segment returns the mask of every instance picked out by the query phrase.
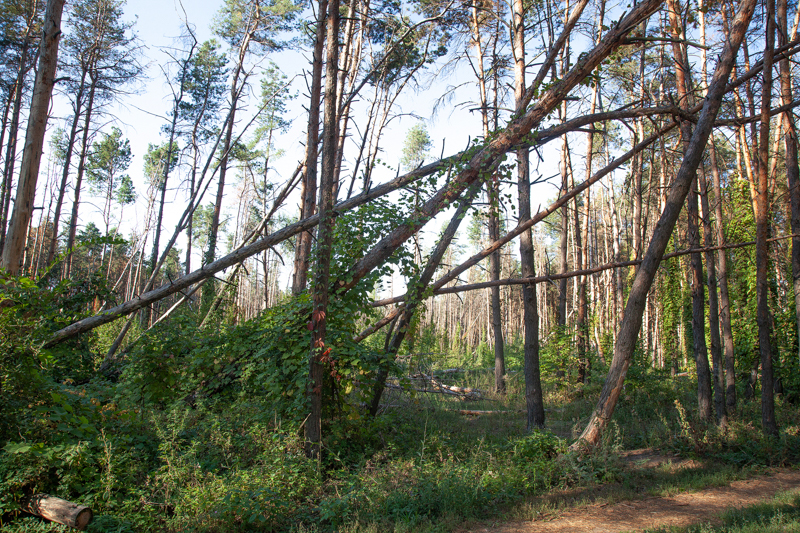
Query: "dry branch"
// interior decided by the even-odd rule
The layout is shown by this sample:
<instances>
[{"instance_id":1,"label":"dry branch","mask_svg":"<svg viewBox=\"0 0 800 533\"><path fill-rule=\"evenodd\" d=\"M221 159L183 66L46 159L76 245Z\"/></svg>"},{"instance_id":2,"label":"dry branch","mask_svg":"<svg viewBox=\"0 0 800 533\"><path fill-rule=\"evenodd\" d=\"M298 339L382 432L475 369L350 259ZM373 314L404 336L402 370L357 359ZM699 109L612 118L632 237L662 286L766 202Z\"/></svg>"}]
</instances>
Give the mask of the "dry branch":
<instances>
[{"instance_id":1,"label":"dry branch","mask_svg":"<svg viewBox=\"0 0 800 533\"><path fill-rule=\"evenodd\" d=\"M608 263L585 269L577 270L564 273L543 275L531 278L512 278L440 288L434 291L431 295L451 294L476 290L497 286L521 285L534 284L594 274L612 269L629 267L641 264L643 260L631 260L627 261ZM746 242L699 248L691 248L663 255L662 261L672 258L697 253L703 253L724 250L736 249L755 245L755 240ZM405 301L405 295L376 301L370 304L374 307L380 307ZM792 238L799 235L792 234L769 239L768 243Z\"/></svg>"}]
</instances>

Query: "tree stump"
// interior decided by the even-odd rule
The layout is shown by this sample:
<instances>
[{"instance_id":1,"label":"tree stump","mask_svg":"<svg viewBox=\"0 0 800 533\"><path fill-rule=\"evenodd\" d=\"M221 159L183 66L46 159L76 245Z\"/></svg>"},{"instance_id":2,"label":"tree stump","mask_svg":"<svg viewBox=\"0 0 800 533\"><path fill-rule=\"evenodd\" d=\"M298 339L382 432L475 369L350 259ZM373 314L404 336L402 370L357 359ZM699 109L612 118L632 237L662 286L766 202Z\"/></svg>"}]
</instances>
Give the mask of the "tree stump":
<instances>
[{"instance_id":1,"label":"tree stump","mask_svg":"<svg viewBox=\"0 0 800 533\"><path fill-rule=\"evenodd\" d=\"M38 494L32 497L25 508L26 511L39 517L71 527L82 531L86 529L93 517L91 509L85 506L76 504L63 499L45 494Z\"/></svg>"}]
</instances>

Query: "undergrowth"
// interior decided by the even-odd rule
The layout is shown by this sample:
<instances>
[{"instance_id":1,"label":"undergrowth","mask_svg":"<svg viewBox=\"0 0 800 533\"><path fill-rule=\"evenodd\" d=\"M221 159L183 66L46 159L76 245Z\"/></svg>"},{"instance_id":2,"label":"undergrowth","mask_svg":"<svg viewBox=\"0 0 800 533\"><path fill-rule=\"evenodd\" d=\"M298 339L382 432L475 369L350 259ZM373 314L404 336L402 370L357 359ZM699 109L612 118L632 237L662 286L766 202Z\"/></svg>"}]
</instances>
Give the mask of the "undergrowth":
<instances>
[{"instance_id":1,"label":"undergrowth","mask_svg":"<svg viewBox=\"0 0 800 533\"><path fill-rule=\"evenodd\" d=\"M58 293L35 291L19 314L5 314L0 340L15 351L5 361L2 385L7 400L0 410L0 530L11 532L61 530L19 511L29 495L45 492L92 507L96 517L89 531L145 532L330 531L360 532L447 531L467 521L493 516L538 516L556 503L554 488L576 492L611 486L607 499L663 495L725 483L765 466L792 464L800 458L800 415L788 399L778 396L777 409L782 430L778 439L760 436L758 402L742 401L725 428L698 421L694 413L696 394L691 376L674 378L640 364L632 366L613 419L600 445L589 453L575 454L567 449L589 421L606 369L596 360L586 383L575 384L573 375L559 375L560 361L552 359L543 366L547 429L530 432L524 427L524 388L519 345L510 344L506 395L493 394L493 374L481 357L413 358L399 366L383 362L380 347L349 343L356 326L342 301L340 317L331 319L332 358L325 387L331 401L326 406L322 457L315 462L305 457L302 438L306 408L304 392L308 335L304 320L308 302L299 298L272 309L255 320L241 325L225 324L196 336L191 315L181 316L132 345L116 373L107 378L93 372L99 363L108 335L80 340L56 352L34 349L61 318L52 315ZM455 366L464 370L445 374L452 383L485 391L480 401L466 402L449 397L395 389L384 396L381 415L370 419L363 410L376 371L385 367L406 386L410 375L427 374ZM639 472L626 467L618 451L647 447L698 460L694 469ZM80 293L65 285L60 297L68 303ZM492 412L475 417L458 413L465 408Z\"/></svg>"}]
</instances>

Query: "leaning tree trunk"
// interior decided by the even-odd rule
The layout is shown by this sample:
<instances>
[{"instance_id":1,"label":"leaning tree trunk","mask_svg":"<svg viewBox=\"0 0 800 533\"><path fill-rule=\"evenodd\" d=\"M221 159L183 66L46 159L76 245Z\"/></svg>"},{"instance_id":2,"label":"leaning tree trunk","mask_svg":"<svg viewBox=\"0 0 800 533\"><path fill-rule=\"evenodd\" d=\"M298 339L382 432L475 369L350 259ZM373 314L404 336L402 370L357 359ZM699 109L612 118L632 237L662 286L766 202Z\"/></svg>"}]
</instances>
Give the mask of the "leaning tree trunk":
<instances>
[{"instance_id":1,"label":"leaning tree trunk","mask_svg":"<svg viewBox=\"0 0 800 533\"><path fill-rule=\"evenodd\" d=\"M714 73L707 97L680 168L672 185L661 216L657 224L642 263L638 270L630 292L615 346L613 359L597 405L587 426L572 448L577 449L584 445L596 445L614 412L636 344L642 323L642 316L650 288L701 160L716 117L722 102L722 97L739 48L742 42L755 8L756 0L743 0Z\"/></svg>"},{"instance_id":2,"label":"leaning tree trunk","mask_svg":"<svg viewBox=\"0 0 800 533\"><path fill-rule=\"evenodd\" d=\"M32 214L41 157L57 63L58 44L61 34L60 29L64 0L49 0L47 6L43 23L44 33L39 52L39 61L32 99L22 163L14 210L8 232L8 236L2 255L2 267L15 276L21 267L22 255L27 239L27 232Z\"/></svg>"},{"instance_id":3,"label":"leaning tree trunk","mask_svg":"<svg viewBox=\"0 0 800 533\"><path fill-rule=\"evenodd\" d=\"M422 225L455 200L483 173L494 171L508 151L515 150L522 142L530 142L530 134L554 108L606 58L623 44L631 30L659 8L661 0L643 0L611 28L598 46L583 56L565 76L549 87L525 113L515 118L489 142L484 147L473 154L447 186L436 193L420 209L420 214L414 224L404 224L392 230L349 271L353 279L339 281L337 291L347 291L388 257ZM44 344L48 347L109 322L186 288L234 264L317 224L318 215L287 226L242 249L158 288L142 294L99 315L80 320L54 333ZM367 190L359 196L339 203L336 212L343 212L444 168L457 160L456 156L435 162L376 187ZM527 89L522 102L529 102L534 93ZM615 168L627 158L620 158L606 168ZM519 228L518 235L531 226ZM598 179L606 173L599 173Z\"/></svg>"}]
</instances>

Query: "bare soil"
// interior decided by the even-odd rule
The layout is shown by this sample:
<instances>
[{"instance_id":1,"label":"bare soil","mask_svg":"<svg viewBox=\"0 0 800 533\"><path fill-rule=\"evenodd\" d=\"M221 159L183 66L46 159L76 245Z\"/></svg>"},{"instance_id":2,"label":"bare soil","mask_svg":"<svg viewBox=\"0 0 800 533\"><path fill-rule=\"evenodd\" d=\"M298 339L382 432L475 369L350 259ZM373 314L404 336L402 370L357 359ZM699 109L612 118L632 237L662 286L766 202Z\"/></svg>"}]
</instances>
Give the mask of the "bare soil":
<instances>
[{"instance_id":1,"label":"bare soil","mask_svg":"<svg viewBox=\"0 0 800 533\"><path fill-rule=\"evenodd\" d=\"M650 528L669 526L683 527L700 523L720 523L720 515L729 509L745 507L771 499L778 493L789 490L800 490L800 471L791 469L775 469L771 474L734 482L727 486L711 488L695 492L678 494L670 497L656 497L612 503L597 503L571 508L557 515L531 521L474 524L463 533L565 533L569 532L608 533L640 531ZM637 450L624 453L623 458L631 468L650 468L667 464L670 469L696 468L696 462L657 454L649 450ZM602 494L594 493L595 498Z\"/></svg>"}]
</instances>

